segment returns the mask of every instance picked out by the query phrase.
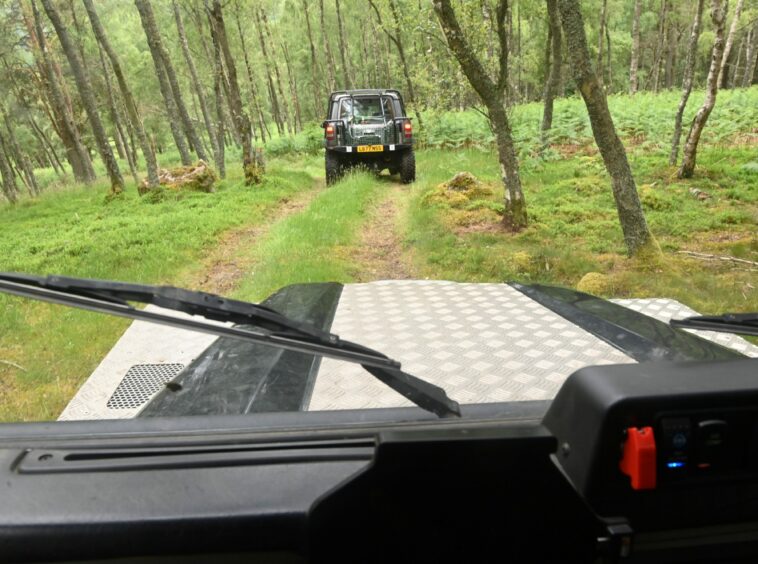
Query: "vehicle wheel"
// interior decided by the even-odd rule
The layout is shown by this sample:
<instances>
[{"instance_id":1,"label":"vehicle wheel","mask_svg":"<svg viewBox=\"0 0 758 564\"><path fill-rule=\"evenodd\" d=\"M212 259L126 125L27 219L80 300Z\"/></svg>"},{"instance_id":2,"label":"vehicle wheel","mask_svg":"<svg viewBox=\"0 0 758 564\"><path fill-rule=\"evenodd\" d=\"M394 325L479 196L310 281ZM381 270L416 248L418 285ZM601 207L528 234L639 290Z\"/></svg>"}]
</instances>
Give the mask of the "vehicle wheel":
<instances>
[{"instance_id":1,"label":"vehicle wheel","mask_svg":"<svg viewBox=\"0 0 758 564\"><path fill-rule=\"evenodd\" d=\"M325 168L326 182L327 186L332 185L338 181L342 175L342 168L339 156L335 153L327 150L325 156Z\"/></svg>"},{"instance_id":2,"label":"vehicle wheel","mask_svg":"<svg viewBox=\"0 0 758 564\"><path fill-rule=\"evenodd\" d=\"M399 170L402 183L407 184L415 181L416 176L415 165L415 156L413 150L409 150L404 152L401 157Z\"/></svg>"}]
</instances>

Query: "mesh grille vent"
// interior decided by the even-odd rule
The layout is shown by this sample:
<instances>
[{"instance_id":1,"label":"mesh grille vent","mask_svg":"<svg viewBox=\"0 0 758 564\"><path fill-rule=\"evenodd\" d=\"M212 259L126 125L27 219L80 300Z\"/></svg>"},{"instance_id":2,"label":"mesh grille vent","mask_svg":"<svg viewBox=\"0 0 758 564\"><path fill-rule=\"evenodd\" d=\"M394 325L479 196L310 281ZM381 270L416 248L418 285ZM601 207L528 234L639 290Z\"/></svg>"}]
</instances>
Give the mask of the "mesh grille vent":
<instances>
[{"instance_id":1,"label":"mesh grille vent","mask_svg":"<svg viewBox=\"0 0 758 564\"><path fill-rule=\"evenodd\" d=\"M131 409L140 407L150 399L170 380L183 370L184 364L139 364L131 367L107 402L107 408L112 409Z\"/></svg>"}]
</instances>

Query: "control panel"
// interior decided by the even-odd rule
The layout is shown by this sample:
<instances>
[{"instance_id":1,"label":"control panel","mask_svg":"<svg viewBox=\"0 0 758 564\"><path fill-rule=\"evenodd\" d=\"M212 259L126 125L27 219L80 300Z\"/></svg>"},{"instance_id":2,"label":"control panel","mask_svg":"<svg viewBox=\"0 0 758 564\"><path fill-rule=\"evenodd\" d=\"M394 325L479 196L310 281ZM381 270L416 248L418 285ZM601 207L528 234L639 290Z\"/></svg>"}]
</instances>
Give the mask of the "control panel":
<instances>
[{"instance_id":1,"label":"control panel","mask_svg":"<svg viewBox=\"0 0 758 564\"><path fill-rule=\"evenodd\" d=\"M546 413L543 423L559 441L554 461L574 487L600 516L624 516L651 530L667 527L699 526L737 519L758 521L758 358L725 361L680 363L654 363L591 367L577 371L566 382Z\"/></svg>"},{"instance_id":2,"label":"control panel","mask_svg":"<svg viewBox=\"0 0 758 564\"><path fill-rule=\"evenodd\" d=\"M758 411L740 410L720 410L712 411L676 412L659 414L654 416L651 426L631 427L622 430L623 444L619 465L620 472L629 477L629 485L634 490L651 490L673 484L699 483L715 480L737 479L758 473Z\"/></svg>"}]
</instances>

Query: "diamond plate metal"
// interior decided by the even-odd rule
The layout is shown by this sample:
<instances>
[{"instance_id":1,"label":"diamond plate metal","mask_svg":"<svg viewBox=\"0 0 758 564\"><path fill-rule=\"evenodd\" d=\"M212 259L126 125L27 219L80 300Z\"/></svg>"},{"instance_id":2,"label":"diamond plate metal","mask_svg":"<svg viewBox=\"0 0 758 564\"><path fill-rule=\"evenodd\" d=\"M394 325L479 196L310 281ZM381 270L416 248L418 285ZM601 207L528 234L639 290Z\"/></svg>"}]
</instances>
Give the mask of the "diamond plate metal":
<instances>
[{"instance_id":1,"label":"diamond plate metal","mask_svg":"<svg viewBox=\"0 0 758 564\"><path fill-rule=\"evenodd\" d=\"M452 398L462 403L480 403L506 401L549 399L553 397L567 376L578 368L589 365L634 362L629 357L505 284L458 283L439 281L382 281L345 286L332 328L340 336L379 350L401 361L406 371L444 388ZM320 410L392 407L411 405L406 399L374 379L360 367L324 358L317 378L309 409Z\"/></svg>"},{"instance_id":2,"label":"diamond plate metal","mask_svg":"<svg viewBox=\"0 0 758 564\"><path fill-rule=\"evenodd\" d=\"M117 419L134 417L141 407L112 408L108 406L108 402L130 369L136 364L161 364L174 363L187 365L204 351L217 337L185 329L179 329L142 321L134 321L115 345L104 358L89 378L81 387L60 415L59 420ZM191 317L185 314L149 305L145 310L181 317Z\"/></svg>"},{"instance_id":3,"label":"diamond plate metal","mask_svg":"<svg viewBox=\"0 0 758 564\"><path fill-rule=\"evenodd\" d=\"M401 361L405 370L446 389L450 396L463 404L552 398L571 372L587 365L634 362L629 357L506 285L431 281L384 281L345 285L331 330L344 338L375 348ZM126 418L135 416L141 407L107 405L134 364L189 364L215 340L214 336L135 320L59 416L60 420ZM324 358L310 403L310 410L349 409L404 406L410 402L374 379L359 366ZM671 299L626 299L612 301L666 322L673 317L697 315L695 311ZM735 335L705 331L692 332L753 357L758 357L758 348ZM186 315L148 305L147 309L179 316Z\"/></svg>"},{"instance_id":4,"label":"diamond plate metal","mask_svg":"<svg viewBox=\"0 0 758 564\"><path fill-rule=\"evenodd\" d=\"M649 298L647 299L614 299L610 301L667 323L673 318L679 319L690 316L701 315L694 310L674 300L661 298ZM729 333L687 329L683 329L702 338L710 340L723 346L731 348L749 357L758 357L758 348L739 336Z\"/></svg>"}]
</instances>

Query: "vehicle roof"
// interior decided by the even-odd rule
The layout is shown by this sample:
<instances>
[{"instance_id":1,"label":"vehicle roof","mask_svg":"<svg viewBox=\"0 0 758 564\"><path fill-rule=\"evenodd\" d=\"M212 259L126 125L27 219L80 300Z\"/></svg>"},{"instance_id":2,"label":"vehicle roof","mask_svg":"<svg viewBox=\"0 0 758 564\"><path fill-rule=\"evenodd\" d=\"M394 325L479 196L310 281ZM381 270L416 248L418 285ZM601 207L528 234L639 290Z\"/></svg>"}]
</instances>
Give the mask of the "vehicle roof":
<instances>
[{"instance_id":1,"label":"vehicle roof","mask_svg":"<svg viewBox=\"0 0 758 564\"><path fill-rule=\"evenodd\" d=\"M356 89L354 90L341 90L332 92L330 96L330 100L345 96L354 96L358 95L362 96L373 95L379 96L380 95L388 95L401 98L401 95L399 91L394 89Z\"/></svg>"}]
</instances>

